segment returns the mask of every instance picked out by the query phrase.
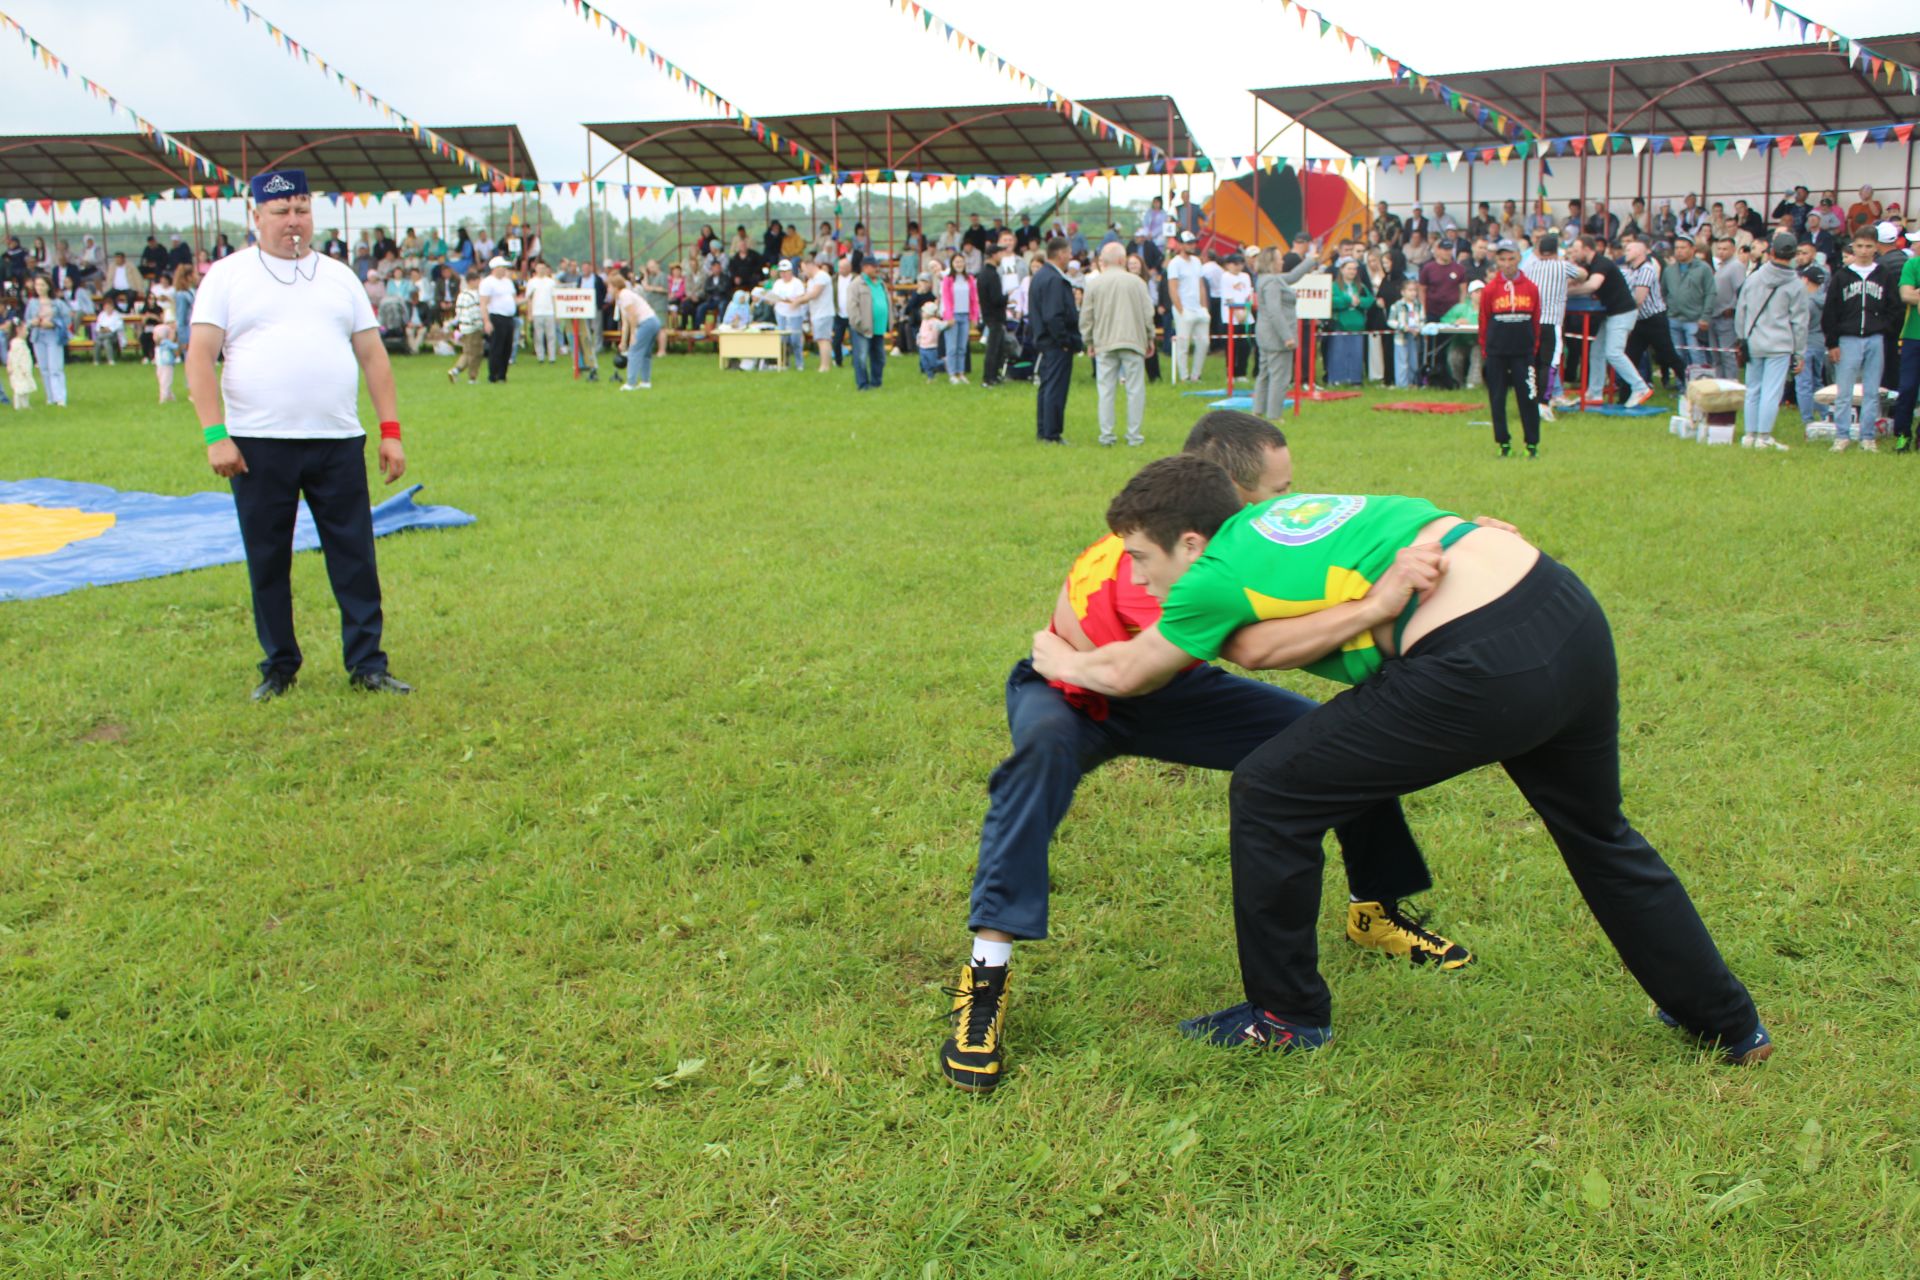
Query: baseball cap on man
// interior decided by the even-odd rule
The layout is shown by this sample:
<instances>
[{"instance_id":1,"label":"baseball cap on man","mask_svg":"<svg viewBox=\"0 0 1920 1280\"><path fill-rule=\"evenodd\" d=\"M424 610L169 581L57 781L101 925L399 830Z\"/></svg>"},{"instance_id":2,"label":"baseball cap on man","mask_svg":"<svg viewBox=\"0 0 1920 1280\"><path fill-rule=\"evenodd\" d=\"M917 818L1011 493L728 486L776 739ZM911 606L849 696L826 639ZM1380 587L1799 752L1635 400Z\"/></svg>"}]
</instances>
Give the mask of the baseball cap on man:
<instances>
[{"instance_id":1,"label":"baseball cap on man","mask_svg":"<svg viewBox=\"0 0 1920 1280\"><path fill-rule=\"evenodd\" d=\"M297 169L268 170L255 175L250 180L250 194L256 204L310 193L305 170Z\"/></svg>"},{"instance_id":2,"label":"baseball cap on man","mask_svg":"<svg viewBox=\"0 0 1920 1280\"><path fill-rule=\"evenodd\" d=\"M777 270L782 271L789 271L793 270L793 264L791 260L786 258L781 258L777 265Z\"/></svg>"},{"instance_id":3,"label":"baseball cap on man","mask_svg":"<svg viewBox=\"0 0 1920 1280\"><path fill-rule=\"evenodd\" d=\"M1788 257L1794 254L1798 246L1798 240L1793 234L1782 232L1774 235L1771 240L1770 245L1772 255L1776 257Z\"/></svg>"},{"instance_id":4,"label":"baseball cap on man","mask_svg":"<svg viewBox=\"0 0 1920 1280\"><path fill-rule=\"evenodd\" d=\"M1879 243L1883 245L1893 245L1898 243L1901 237L1901 229L1898 224L1891 221L1886 221L1878 224L1876 231Z\"/></svg>"},{"instance_id":5,"label":"baseball cap on man","mask_svg":"<svg viewBox=\"0 0 1920 1280\"><path fill-rule=\"evenodd\" d=\"M496 269L508 267L510 264L506 258L501 256L496 256L491 258L488 264L489 269Z\"/></svg>"},{"instance_id":6,"label":"baseball cap on man","mask_svg":"<svg viewBox=\"0 0 1920 1280\"><path fill-rule=\"evenodd\" d=\"M1799 275L1816 285L1824 284L1827 279L1826 270L1815 264L1809 264L1800 269Z\"/></svg>"},{"instance_id":7,"label":"baseball cap on man","mask_svg":"<svg viewBox=\"0 0 1920 1280\"><path fill-rule=\"evenodd\" d=\"M1188 231L1182 231L1178 237L1180 242L1185 243L1194 243L1196 238L1192 232Z\"/></svg>"}]
</instances>

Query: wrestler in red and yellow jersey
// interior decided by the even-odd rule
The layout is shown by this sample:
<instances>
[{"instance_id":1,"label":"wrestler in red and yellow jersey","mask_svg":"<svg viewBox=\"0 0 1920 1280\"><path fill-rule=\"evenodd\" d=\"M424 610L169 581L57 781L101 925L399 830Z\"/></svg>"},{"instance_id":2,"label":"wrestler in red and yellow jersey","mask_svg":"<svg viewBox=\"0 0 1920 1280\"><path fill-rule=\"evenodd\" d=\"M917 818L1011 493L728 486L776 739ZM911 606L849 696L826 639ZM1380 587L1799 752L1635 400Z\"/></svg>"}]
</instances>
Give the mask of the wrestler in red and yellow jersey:
<instances>
[{"instance_id":1,"label":"wrestler in red and yellow jersey","mask_svg":"<svg viewBox=\"0 0 1920 1280\"><path fill-rule=\"evenodd\" d=\"M1161 605L1134 581L1131 561L1118 535L1108 534L1084 550L1074 561L1060 590L1049 629L1082 652L1127 640L1158 621ZM1057 681L1049 683L1061 690L1068 702L1095 720L1106 720L1109 710L1106 696Z\"/></svg>"}]
</instances>

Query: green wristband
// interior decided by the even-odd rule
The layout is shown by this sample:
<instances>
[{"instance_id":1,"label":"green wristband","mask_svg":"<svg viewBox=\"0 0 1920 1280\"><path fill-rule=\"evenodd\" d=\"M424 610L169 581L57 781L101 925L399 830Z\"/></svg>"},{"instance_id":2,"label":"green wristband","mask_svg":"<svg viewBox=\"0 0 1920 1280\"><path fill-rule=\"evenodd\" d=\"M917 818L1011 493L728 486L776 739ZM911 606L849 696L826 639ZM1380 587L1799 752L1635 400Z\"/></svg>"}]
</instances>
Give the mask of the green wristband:
<instances>
[{"instance_id":1,"label":"green wristband","mask_svg":"<svg viewBox=\"0 0 1920 1280\"><path fill-rule=\"evenodd\" d=\"M228 432L223 422L204 427L203 431L205 442L209 446L229 438Z\"/></svg>"}]
</instances>

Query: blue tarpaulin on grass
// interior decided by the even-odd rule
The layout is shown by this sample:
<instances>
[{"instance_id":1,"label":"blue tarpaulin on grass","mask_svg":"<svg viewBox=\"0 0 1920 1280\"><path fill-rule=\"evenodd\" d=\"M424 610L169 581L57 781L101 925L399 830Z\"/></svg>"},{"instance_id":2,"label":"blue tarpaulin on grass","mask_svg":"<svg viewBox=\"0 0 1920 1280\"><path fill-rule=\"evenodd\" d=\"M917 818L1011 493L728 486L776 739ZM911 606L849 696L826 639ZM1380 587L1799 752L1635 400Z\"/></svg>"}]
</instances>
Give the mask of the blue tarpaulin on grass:
<instances>
[{"instance_id":1,"label":"blue tarpaulin on grass","mask_svg":"<svg viewBox=\"0 0 1920 1280\"><path fill-rule=\"evenodd\" d=\"M212 491L177 497L115 490L104 486L46 479L0 483L0 600L44 597L93 586L131 581L242 561L245 557L231 493ZM421 485L413 485L371 509L376 537L411 528L444 528L474 523L475 516L452 507L415 504ZM318 549L319 539L304 501L296 518L295 551Z\"/></svg>"},{"instance_id":2,"label":"blue tarpaulin on grass","mask_svg":"<svg viewBox=\"0 0 1920 1280\"><path fill-rule=\"evenodd\" d=\"M1650 404L1631 406L1611 404L1595 407L1589 407L1584 411L1605 416L1626 416L1637 417L1670 416L1673 411L1670 406L1666 407Z\"/></svg>"}]
</instances>

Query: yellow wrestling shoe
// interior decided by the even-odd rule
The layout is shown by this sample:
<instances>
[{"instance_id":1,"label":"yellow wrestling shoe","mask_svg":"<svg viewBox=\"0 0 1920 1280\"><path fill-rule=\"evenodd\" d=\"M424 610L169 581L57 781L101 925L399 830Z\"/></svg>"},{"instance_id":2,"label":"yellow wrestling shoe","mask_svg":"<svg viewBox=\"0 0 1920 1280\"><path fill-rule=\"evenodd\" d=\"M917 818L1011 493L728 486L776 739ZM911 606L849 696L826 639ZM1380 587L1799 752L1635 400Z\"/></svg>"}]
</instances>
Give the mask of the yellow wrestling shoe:
<instances>
[{"instance_id":1,"label":"yellow wrestling shoe","mask_svg":"<svg viewBox=\"0 0 1920 1280\"><path fill-rule=\"evenodd\" d=\"M941 1047L940 1067L944 1076L959 1090L978 1093L991 1092L999 1082L1002 1063L1002 1034L1007 994L1008 966L991 967L970 964L963 966L957 987L942 989L954 999L949 1016L955 1031Z\"/></svg>"},{"instance_id":2,"label":"yellow wrestling shoe","mask_svg":"<svg viewBox=\"0 0 1920 1280\"><path fill-rule=\"evenodd\" d=\"M1348 938L1356 945L1396 956L1406 956L1415 966L1432 964L1443 970L1459 969L1471 963L1474 957L1468 949L1425 928L1421 920L1402 911L1397 902L1349 902L1346 930Z\"/></svg>"}]
</instances>

